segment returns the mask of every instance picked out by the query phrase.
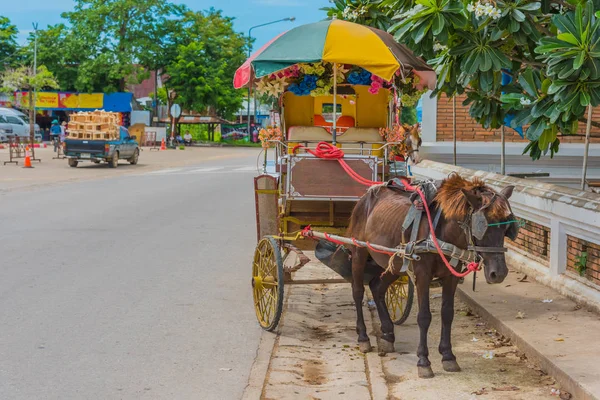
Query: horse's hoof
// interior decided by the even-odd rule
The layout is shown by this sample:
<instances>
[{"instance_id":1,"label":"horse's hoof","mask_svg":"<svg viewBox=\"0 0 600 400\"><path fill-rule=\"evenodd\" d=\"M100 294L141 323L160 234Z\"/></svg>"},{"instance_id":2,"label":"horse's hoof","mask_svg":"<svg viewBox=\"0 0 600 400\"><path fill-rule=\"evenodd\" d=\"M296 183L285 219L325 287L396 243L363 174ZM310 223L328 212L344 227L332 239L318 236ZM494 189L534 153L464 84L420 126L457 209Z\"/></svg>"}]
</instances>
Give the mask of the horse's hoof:
<instances>
[{"instance_id":1,"label":"horse's hoof","mask_svg":"<svg viewBox=\"0 0 600 400\"><path fill-rule=\"evenodd\" d=\"M450 360L448 361L442 361L442 364L444 371L449 372L459 372L462 370L456 361L457 360Z\"/></svg>"},{"instance_id":2,"label":"horse's hoof","mask_svg":"<svg viewBox=\"0 0 600 400\"><path fill-rule=\"evenodd\" d=\"M378 346L379 352L388 353L393 353L395 350L394 343L381 339Z\"/></svg>"},{"instance_id":3,"label":"horse's hoof","mask_svg":"<svg viewBox=\"0 0 600 400\"><path fill-rule=\"evenodd\" d=\"M418 366L418 374L419 378L428 379L432 378L435 376L431 367L429 366L426 367Z\"/></svg>"},{"instance_id":4,"label":"horse's hoof","mask_svg":"<svg viewBox=\"0 0 600 400\"><path fill-rule=\"evenodd\" d=\"M369 341L364 342L359 342L359 349L362 353L366 353L371 352L372 348L372 347Z\"/></svg>"}]
</instances>

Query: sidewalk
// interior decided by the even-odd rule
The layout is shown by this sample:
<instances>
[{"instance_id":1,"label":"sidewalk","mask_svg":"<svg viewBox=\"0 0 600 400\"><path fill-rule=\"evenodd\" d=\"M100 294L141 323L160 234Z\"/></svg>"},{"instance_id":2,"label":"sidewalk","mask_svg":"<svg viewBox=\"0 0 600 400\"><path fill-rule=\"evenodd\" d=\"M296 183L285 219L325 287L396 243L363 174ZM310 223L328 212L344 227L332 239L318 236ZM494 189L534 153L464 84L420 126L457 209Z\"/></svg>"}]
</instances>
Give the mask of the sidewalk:
<instances>
[{"instance_id":1,"label":"sidewalk","mask_svg":"<svg viewBox=\"0 0 600 400\"><path fill-rule=\"evenodd\" d=\"M315 285L289 285L285 286L286 300L283 317L276 334L264 332L243 400L303 399L386 400L547 400L559 399L551 394L552 388L557 388L552 377L541 372L539 367L527 360L520 351L485 324L483 320L469 313L467 307L457 299L453 331L453 347L463 371L459 373L445 373L441 367L441 358L437 351L441 326L440 321L441 289L431 290L433 318L429 333L429 344L432 366L436 375L434 379L419 379L416 375L418 331L416 320L417 305L413 307L411 315L404 324L395 328L396 338L395 353L379 356L377 349L377 337L379 322L376 311L365 308L365 319L374 351L365 355L358 351L355 330L356 313L349 284ZM318 262L312 261L295 275L294 279L312 279L339 278L336 274ZM492 360L482 357L491 351L496 355ZM306 252L306 256L313 257L312 252Z\"/></svg>"},{"instance_id":2,"label":"sidewalk","mask_svg":"<svg viewBox=\"0 0 600 400\"><path fill-rule=\"evenodd\" d=\"M563 388L577 400L600 399L600 320L600 316L584 309L551 289L535 282L531 278L520 281L526 276L522 273L511 271L504 283L497 285L487 285L480 276L475 293L471 289L471 279L466 280L464 285L459 285L459 295L463 301L469 305L475 313L480 315L502 334L508 337L532 360L541 366L542 370L556 378Z\"/></svg>"}]
</instances>

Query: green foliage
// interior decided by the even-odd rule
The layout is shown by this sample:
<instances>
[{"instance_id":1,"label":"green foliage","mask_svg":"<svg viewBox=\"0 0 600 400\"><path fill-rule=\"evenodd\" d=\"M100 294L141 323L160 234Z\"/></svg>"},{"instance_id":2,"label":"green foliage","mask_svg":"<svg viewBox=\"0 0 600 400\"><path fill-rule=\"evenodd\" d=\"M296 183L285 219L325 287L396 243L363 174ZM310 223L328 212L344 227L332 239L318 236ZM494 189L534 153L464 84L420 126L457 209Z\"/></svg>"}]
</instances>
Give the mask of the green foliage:
<instances>
[{"instance_id":1,"label":"green foliage","mask_svg":"<svg viewBox=\"0 0 600 400\"><path fill-rule=\"evenodd\" d=\"M0 81L2 84L2 89L5 91L11 92L19 90L31 91L47 89L54 89L58 88L58 84L52 73L43 65L39 65L36 74L34 74L33 68L25 66L6 70L0 77Z\"/></svg>"},{"instance_id":2,"label":"green foliage","mask_svg":"<svg viewBox=\"0 0 600 400\"><path fill-rule=\"evenodd\" d=\"M248 44L247 38L233 29L233 19L222 15L221 11L211 9L206 12L187 12L184 18L185 30L183 34L187 42L178 45L176 55L173 61L165 66L165 72L169 77L166 82L167 88L177 94L176 100L183 108L206 114L222 116L229 119L241 106L244 95L243 91L232 89L231 80L237 68L245 61Z\"/></svg>"},{"instance_id":3,"label":"green foliage","mask_svg":"<svg viewBox=\"0 0 600 400\"><path fill-rule=\"evenodd\" d=\"M5 70L0 76L1 90L7 92L12 92L21 90L29 92L29 108L30 130L30 139L32 144L34 141L34 126L33 119L34 107L36 100L34 97L34 92L46 89L55 89L59 87L52 73L43 65L37 67L37 73L35 73L33 68L25 66Z\"/></svg>"},{"instance_id":4,"label":"green foliage","mask_svg":"<svg viewBox=\"0 0 600 400\"><path fill-rule=\"evenodd\" d=\"M600 21L600 3L596 1L528 0L423 0L377 1L335 0L333 6L328 8L328 15L344 18L369 25L379 23L370 17L372 8L376 8L394 22L388 29L398 41L407 45L418 55L423 56L436 69L438 80L435 94L444 93L450 96L466 93L467 99L464 104L470 106L470 115L486 128L495 129L501 126L507 115L514 115L510 127L529 126L525 136L531 141L525 150L535 160L548 153L552 156L559 150L560 136L578 133L579 121L585 121L585 108L600 105ZM502 85L502 71L511 74L512 83ZM350 10L366 8L369 12L356 18Z\"/></svg>"},{"instance_id":5,"label":"green foliage","mask_svg":"<svg viewBox=\"0 0 600 400\"><path fill-rule=\"evenodd\" d=\"M402 107L400 118L400 123L404 125L414 125L418 122L417 119L417 112L416 107Z\"/></svg>"},{"instance_id":6,"label":"green foliage","mask_svg":"<svg viewBox=\"0 0 600 400\"><path fill-rule=\"evenodd\" d=\"M579 274L583 277L585 276L587 268L587 262L588 254L587 252L583 252L578 256L576 256L575 267Z\"/></svg>"},{"instance_id":7,"label":"green foliage","mask_svg":"<svg viewBox=\"0 0 600 400\"><path fill-rule=\"evenodd\" d=\"M14 66L17 58L15 57L18 47L16 40L18 30L16 26L12 24L7 17L0 16L0 71L3 71L7 67Z\"/></svg>"}]
</instances>

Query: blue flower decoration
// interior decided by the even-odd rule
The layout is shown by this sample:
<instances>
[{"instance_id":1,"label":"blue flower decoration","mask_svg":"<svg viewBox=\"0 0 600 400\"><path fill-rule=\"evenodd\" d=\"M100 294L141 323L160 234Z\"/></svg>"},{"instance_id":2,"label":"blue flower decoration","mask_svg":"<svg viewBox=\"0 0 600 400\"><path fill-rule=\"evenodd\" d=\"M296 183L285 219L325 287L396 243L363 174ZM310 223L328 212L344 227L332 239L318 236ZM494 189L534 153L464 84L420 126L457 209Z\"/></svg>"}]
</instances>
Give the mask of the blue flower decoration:
<instances>
[{"instance_id":1,"label":"blue flower decoration","mask_svg":"<svg viewBox=\"0 0 600 400\"><path fill-rule=\"evenodd\" d=\"M359 70L361 71L354 71L349 74L347 80L350 84L357 85L370 85L371 83L371 73L363 69Z\"/></svg>"}]
</instances>

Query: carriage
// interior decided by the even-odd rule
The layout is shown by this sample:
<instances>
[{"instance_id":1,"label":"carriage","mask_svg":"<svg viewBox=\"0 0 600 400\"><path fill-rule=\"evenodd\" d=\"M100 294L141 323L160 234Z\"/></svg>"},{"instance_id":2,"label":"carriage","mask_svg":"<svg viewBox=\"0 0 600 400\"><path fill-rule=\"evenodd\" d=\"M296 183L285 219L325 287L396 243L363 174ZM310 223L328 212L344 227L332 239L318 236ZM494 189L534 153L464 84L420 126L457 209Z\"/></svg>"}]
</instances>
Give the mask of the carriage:
<instances>
[{"instance_id":1,"label":"carriage","mask_svg":"<svg viewBox=\"0 0 600 400\"><path fill-rule=\"evenodd\" d=\"M406 176L406 160L414 155L420 143L416 129L400 125L398 119L400 94L418 96L435 83L435 73L424 63L385 32L353 23L334 20L299 26L277 37L255 53L239 68L234 79L234 86L238 88L250 86L259 94L265 94L277 99L280 109L280 117L277 124L261 130L260 136L265 152L263 173L254 178L256 213L257 243L252 264L252 286L257 319L263 329L270 331L276 328L283 310L284 288L291 284L320 284L350 282L352 275L347 263L326 262L341 257L349 257L347 250L331 237L343 236L355 204L365 193L369 182L387 181L396 176ZM413 282L404 273L386 291L386 305L395 324L402 324L410 314L414 293ZM340 275L339 279L315 280L297 280L293 275L310 260L302 252L314 249L316 257ZM380 271L376 265L365 276L365 283ZM320 234L310 236L327 240L308 240L307 229ZM275 162L267 168L267 151Z\"/></svg>"}]
</instances>

